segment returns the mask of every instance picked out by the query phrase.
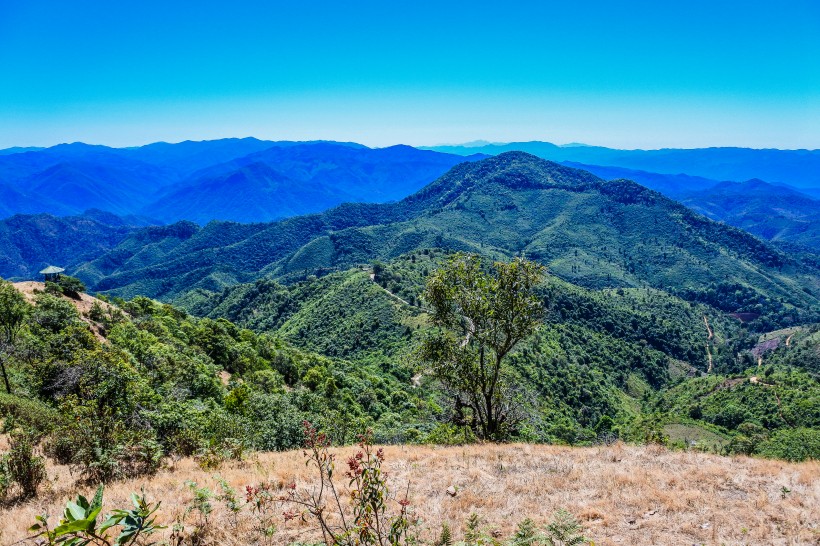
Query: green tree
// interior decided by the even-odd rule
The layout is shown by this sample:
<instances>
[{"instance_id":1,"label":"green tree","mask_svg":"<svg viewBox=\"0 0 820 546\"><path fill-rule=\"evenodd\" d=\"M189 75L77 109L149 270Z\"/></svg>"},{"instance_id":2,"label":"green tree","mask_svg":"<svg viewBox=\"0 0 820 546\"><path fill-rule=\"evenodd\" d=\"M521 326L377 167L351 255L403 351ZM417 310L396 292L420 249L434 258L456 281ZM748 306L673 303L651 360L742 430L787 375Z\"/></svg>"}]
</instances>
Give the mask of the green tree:
<instances>
[{"instance_id":1,"label":"green tree","mask_svg":"<svg viewBox=\"0 0 820 546\"><path fill-rule=\"evenodd\" d=\"M80 298L80 294L86 291L86 287L82 281L75 277L64 275L59 279L58 283L63 293L73 298L78 299Z\"/></svg>"},{"instance_id":2,"label":"green tree","mask_svg":"<svg viewBox=\"0 0 820 546\"><path fill-rule=\"evenodd\" d=\"M9 282L0 280L0 368L7 393L11 394L11 388L4 357L13 347L20 330L24 324L31 307L26 301L23 295Z\"/></svg>"},{"instance_id":3,"label":"green tree","mask_svg":"<svg viewBox=\"0 0 820 546\"><path fill-rule=\"evenodd\" d=\"M480 258L474 255L459 254L428 278L424 296L432 309L432 320L441 329L424 341L419 351L420 358L453 396L456 409L455 419L470 424L478 436L485 439L502 439L519 420L513 401L504 359L520 341L531 335L541 323L543 310L541 302L534 292L534 288L543 278L545 271L543 266L522 258L516 258L511 263L495 262L491 271L483 270ZM467 409L470 416L458 415Z\"/></svg>"}]
</instances>

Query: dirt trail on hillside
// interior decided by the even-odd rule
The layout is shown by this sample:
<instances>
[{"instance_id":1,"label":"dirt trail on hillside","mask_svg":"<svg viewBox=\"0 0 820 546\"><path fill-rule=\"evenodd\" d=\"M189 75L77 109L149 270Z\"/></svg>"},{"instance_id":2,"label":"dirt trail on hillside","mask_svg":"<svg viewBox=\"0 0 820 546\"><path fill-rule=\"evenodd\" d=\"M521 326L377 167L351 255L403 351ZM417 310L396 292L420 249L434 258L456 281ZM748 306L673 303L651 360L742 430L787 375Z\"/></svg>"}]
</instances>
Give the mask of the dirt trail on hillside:
<instances>
[{"instance_id":1,"label":"dirt trail on hillside","mask_svg":"<svg viewBox=\"0 0 820 546\"><path fill-rule=\"evenodd\" d=\"M397 295L391 292L386 288L382 286L375 281L375 273L370 273L369 277L371 281L385 292L390 296L403 304L412 307L416 307L410 303Z\"/></svg>"},{"instance_id":2,"label":"dirt trail on hillside","mask_svg":"<svg viewBox=\"0 0 820 546\"><path fill-rule=\"evenodd\" d=\"M704 314L703 318L707 331L707 342L705 345L707 356L708 363L707 374L711 373L713 368L713 360L711 352L711 342L714 337L714 335L707 318Z\"/></svg>"},{"instance_id":3,"label":"dirt trail on hillside","mask_svg":"<svg viewBox=\"0 0 820 546\"><path fill-rule=\"evenodd\" d=\"M708 334L707 340L712 340L714 336L711 328L708 321L707 317L704 315L703 318Z\"/></svg>"}]
</instances>

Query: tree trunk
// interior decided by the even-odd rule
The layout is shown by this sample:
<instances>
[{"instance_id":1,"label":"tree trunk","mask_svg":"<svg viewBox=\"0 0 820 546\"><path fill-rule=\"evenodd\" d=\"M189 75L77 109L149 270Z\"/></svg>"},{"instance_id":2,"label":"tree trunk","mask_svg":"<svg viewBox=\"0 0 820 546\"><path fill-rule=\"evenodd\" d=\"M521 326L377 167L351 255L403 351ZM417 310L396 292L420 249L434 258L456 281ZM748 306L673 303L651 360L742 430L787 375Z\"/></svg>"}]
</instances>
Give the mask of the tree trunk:
<instances>
[{"instance_id":1,"label":"tree trunk","mask_svg":"<svg viewBox=\"0 0 820 546\"><path fill-rule=\"evenodd\" d=\"M4 358L0 352L0 371L2 374L6 390L8 394L12 393L7 373Z\"/></svg>"}]
</instances>

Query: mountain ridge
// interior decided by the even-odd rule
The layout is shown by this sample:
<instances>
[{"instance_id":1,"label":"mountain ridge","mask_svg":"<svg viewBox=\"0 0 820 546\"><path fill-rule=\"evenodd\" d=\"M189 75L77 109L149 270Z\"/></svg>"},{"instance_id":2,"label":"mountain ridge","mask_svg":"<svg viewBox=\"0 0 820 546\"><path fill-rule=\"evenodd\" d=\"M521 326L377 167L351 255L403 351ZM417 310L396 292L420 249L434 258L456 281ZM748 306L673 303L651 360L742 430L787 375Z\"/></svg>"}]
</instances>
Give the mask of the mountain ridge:
<instances>
[{"instance_id":1,"label":"mountain ridge","mask_svg":"<svg viewBox=\"0 0 820 546\"><path fill-rule=\"evenodd\" d=\"M700 293L708 287L738 282L752 287L770 311L778 308L777 299L785 302L784 315L817 306L820 293L816 271L772 246L737 228L717 223L652 190L626 180L605 181L593 175L516 151L456 167L412 196L396 203L379 205L347 204L319 214L290 218L274 223L244 225L211 221L182 242L172 244L173 252L156 254L152 260L129 263L129 253L139 248L126 240L110 254L124 253L115 266L106 256L83 265L75 271L96 290L124 296L142 294L171 300L196 287L216 291L230 285L263 277L297 279L315 271L330 271L430 247L477 252L503 258L522 253L549 266L557 277L589 288L647 286Z\"/></svg>"},{"instance_id":2,"label":"mountain ridge","mask_svg":"<svg viewBox=\"0 0 820 546\"><path fill-rule=\"evenodd\" d=\"M484 153L491 155L514 150L524 151L552 161L572 161L585 164L628 168L666 174L685 174L713 179L741 181L753 178L760 178L772 182L784 183L795 187L817 188L820 184L820 150L790 150L725 147L682 149L670 148L651 150L621 150L599 146L563 147L547 142L531 141L479 146L425 146L421 148L456 154Z\"/></svg>"},{"instance_id":3,"label":"mountain ridge","mask_svg":"<svg viewBox=\"0 0 820 546\"><path fill-rule=\"evenodd\" d=\"M422 150L402 145L383 148L370 148L356 143L269 141L247 138L196 142L188 141L176 144L156 143L136 148L112 148L81 143L61 144L51 148L0 155L0 190L7 196L0 208L0 214L45 213L60 215L77 215L90 208L96 208L122 216L135 215L158 219L170 223L180 220L195 220L203 225L214 219L248 222L269 221L283 217L320 211L346 201L386 202L401 199L436 178L456 163L477 159ZM262 163L279 174L268 173L253 180L243 179L244 189L232 188L230 174L248 175L247 166L253 163ZM281 186L289 191L282 198L263 181L283 175L296 183ZM238 200L238 193L249 193L244 200Z\"/></svg>"}]
</instances>

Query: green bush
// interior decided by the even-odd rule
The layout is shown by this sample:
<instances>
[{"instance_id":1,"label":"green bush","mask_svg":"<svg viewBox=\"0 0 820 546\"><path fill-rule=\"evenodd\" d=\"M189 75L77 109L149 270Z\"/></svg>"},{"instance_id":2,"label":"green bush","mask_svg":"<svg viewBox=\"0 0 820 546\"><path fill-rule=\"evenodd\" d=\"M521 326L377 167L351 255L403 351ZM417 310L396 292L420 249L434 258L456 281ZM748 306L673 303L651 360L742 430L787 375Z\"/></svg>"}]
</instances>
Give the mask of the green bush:
<instances>
[{"instance_id":1,"label":"green bush","mask_svg":"<svg viewBox=\"0 0 820 546\"><path fill-rule=\"evenodd\" d=\"M60 423L60 416L58 412L41 401L25 398L19 396L0 393L0 418L4 419L4 430L9 431L17 427L25 430L36 438L40 438L54 429Z\"/></svg>"},{"instance_id":2,"label":"green bush","mask_svg":"<svg viewBox=\"0 0 820 546\"><path fill-rule=\"evenodd\" d=\"M36 496L39 486L46 479L45 460L41 457L34 454L35 443L31 436L19 430L12 433L10 439L10 451L2 456L2 467L5 477L1 481L0 486L7 491L11 484L17 484L20 489L20 497L24 499Z\"/></svg>"},{"instance_id":3,"label":"green bush","mask_svg":"<svg viewBox=\"0 0 820 546\"><path fill-rule=\"evenodd\" d=\"M797 428L793 429L782 429L773 433L769 439L761 443L758 450L759 454L765 457L783 459L795 462L810 460L820 460L820 430L806 428Z\"/></svg>"},{"instance_id":4,"label":"green bush","mask_svg":"<svg viewBox=\"0 0 820 546\"><path fill-rule=\"evenodd\" d=\"M82 480L88 483L100 483L121 479L153 474L160 468L163 455L162 447L151 430L127 427L125 423L115 418L110 408L97 409L91 406L67 402L62 405L63 412L72 417L56 430L46 444L46 452L59 463L71 465L74 470L79 473Z\"/></svg>"},{"instance_id":5,"label":"green bush","mask_svg":"<svg viewBox=\"0 0 820 546\"><path fill-rule=\"evenodd\" d=\"M436 427L425 436L421 443L429 444L452 445L462 445L476 442L477 438L469 427L463 426L459 426L449 423L438 423Z\"/></svg>"},{"instance_id":6,"label":"green bush","mask_svg":"<svg viewBox=\"0 0 820 546\"><path fill-rule=\"evenodd\" d=\"M63 275L58 279L58 284L64 294L76 299L80 299L80 294L86 291L86 287L82 281L75 277Z\"/></svg>"}]
</instances>

